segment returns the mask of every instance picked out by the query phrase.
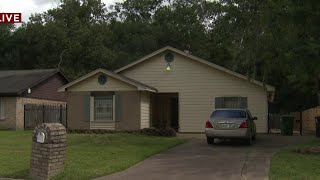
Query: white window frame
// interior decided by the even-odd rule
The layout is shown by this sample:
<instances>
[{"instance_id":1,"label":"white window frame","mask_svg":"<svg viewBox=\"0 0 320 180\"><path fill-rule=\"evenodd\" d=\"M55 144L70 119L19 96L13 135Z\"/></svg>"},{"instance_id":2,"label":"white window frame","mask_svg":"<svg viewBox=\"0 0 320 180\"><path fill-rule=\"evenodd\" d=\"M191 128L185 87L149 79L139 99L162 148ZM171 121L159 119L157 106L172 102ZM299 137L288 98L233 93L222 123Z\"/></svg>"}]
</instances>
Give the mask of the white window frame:
<instances>
[{"instance_id":1,"label":"white window frame","mask_svg":"<svg viewBox=\"0 0 320 180\"><path fill-rule=\"evenodd\" d=\"M2 97L0 97L0 120L6 119L5 118L5 109L4 98Z\"/></svg>"},{"instance_id":2,"label":"white window frame","mask_svg":"<svg viewBox=\"0 0 320 180\"><path fill-rule=\"evenodd\" d=\"M90 108L92 113L91 114L91 118L90 116L91 121L96 122L114 122L115 120L115 95L98 95L96 96L91 96L91 100L90 104L91 108ZM96 120L95 117L95 98L98 97L103 97L106 96L112 96L112 119L100 120Z\"/></svg>"}]
</instances>

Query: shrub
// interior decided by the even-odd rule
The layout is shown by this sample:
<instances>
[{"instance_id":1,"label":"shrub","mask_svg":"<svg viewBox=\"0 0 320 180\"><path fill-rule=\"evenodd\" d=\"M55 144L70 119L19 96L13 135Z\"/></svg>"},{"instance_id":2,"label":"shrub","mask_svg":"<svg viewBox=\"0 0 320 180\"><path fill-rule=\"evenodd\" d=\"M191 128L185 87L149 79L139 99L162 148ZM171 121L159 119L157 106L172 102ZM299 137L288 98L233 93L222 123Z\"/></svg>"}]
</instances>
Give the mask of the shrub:
<instances>
[{"instance_id":1,"label":"shrub","mask_svg":"<svg viewBox=\"0 0 320 180\"><path fill-rule=\"evenodd\" d=\"M176 136L176 133L174 129L170 128L161 129L153 128L146 128L139 131L141 132L139 133L151 136L159 136L172 137Z\"/></svg>"},{"instance_id":2,"label":"shrub","mask_svg":"<svg viewBox=\"0 0 320 180\"><path fill-rule=\"evenodd\" d=\"M156 128L143 128L145 129L137 130L130 130L118 131L112 130L94 129L90 130L84 129L67 129L67 132L73 134L103 134L120 133L127 133L142 134L150 136L157 136L172 137L176 136L176 133L174 129L170 128L164 128L160 129Z\"/></svg>"}]
</instances>

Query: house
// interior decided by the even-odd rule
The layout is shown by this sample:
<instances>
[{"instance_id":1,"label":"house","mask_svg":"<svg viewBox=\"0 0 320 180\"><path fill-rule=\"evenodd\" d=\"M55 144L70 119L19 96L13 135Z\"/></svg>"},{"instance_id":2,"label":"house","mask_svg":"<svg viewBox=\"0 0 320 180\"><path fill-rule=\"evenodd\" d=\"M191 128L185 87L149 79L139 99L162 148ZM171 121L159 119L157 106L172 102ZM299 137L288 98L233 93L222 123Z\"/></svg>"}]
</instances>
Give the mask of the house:
<instances>
[{"instance_id":1,"label":"house","mask_svg":"<svg viewBox=\"0 0 320 180\"><path fill-rule=\"evenodd\" d=\"M256 123L258 132L263 133L267 132L268 128L267 122L268 102L273 96L275 88L269 85L265 85L261 82L254 80L248 80L248 78L242 75L179 50L171 47L165 47L148 55L113 72L103 69L98 69L60 88L59 91L67 93L68 111L68 128L77 129L96 129L129 130L153 127L171 127L180 132L204 132L204 126L205 122L209 117L213 108L236 107L247 108L251 110L252 115L258 117Z\"/></svg>"},{"instance_id":2,"label":"house","mask_svg":"<svg viewBox=\"0 0 320 180\"><path fill-rule=\"evenodd\" d=\"M57 104L66 104L66 98L64 93L59 93L57 89L68 83L68 79L64 76L62 72L57 69L46 69L42 70L41 69L37 70L10 70L0 71L0 125L13 129L24 129L24 106L27 104L56 105Z\"/></svg>"}]
</instances>

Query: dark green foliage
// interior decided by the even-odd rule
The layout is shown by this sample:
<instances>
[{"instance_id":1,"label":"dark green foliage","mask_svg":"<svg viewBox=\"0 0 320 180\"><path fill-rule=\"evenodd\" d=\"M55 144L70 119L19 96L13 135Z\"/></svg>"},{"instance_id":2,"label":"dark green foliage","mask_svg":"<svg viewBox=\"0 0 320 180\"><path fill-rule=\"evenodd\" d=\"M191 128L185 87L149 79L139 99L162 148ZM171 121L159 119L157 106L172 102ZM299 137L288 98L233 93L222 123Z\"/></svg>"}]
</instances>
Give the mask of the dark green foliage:
<instances>
[{"instance_id":1,"label":"dark green foliage","mask_svg":"<svg viewBox=\"0 0 320 180\"><path fill-rule=\"evenodd\" d=\"M161 129L155 128L143 128L145 129L137 130L125 130L121 131L109 130L103 130L99 129L95 130L79 129L67 129L68 133L74 134L104 134L121 133L128 133L141 134L151 136L158 136L171 137L175 137L176 135L176 133L174 129L170 128Z\"/></svg>"},{"instance_id":2,"label":"dark green foliage","mask_svg":"<svg viewBox=\"0 0 320 180\"><path fill-rule=\"evenodd\" d=\"M303 1L275 0L224 0L216 1L194 0L127 0L107 7L99 0L61 0L60 5L41 14L36 14L31 17L29 22L16 29L11 25L0 25L0 69L61 68L71 80L76 78L97 68L116 69L158 49L168 45L183 50L188 50L194 55L202 58L247 76L275 86L277 90L276 101L286 111L300 110L317 105L320 74L320 25L319 21L320 1L316 0Z\"/></svg>"},{"instance_id":3,"label":"dark green foliage","mask_svg":"<svg viewBox=\"0 0 320 180\"><path fill-rule=\"evenodd\" d=\"M145 128L139 131L139 132L145 135L154 136L160 136L171 137L175 137L176 135L176 133L174 129L170 128L163 129L153 128Z\"/></svg>"}]
</instances>

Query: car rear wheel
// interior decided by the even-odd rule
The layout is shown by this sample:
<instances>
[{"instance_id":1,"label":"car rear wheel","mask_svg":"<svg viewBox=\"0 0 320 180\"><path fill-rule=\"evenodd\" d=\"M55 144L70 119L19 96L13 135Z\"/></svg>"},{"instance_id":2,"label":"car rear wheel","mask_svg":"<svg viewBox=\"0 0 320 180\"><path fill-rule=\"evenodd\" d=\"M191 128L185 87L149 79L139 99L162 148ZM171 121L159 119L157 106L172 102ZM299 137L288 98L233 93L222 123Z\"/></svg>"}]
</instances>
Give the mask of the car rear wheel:
<instances>
[{"instance_id":1,"label":"car rear wheel","mask_svg":"<svg viewBox=\"0 0 320 180\"><path fill-rule=\"evenodd\" d=\"M207 138L207 143L210 144L214 144L214 138L208 137Z\"/></svg>"},{"instance_id":2,"label":"car rear wheel","mask_svg":"<svg viewBox=\"0 0 320 180\"><path fill-rule=\"evenodd\" d=\"M246 141L246 142L248 145L252 145L253 143L253 137L251 135Z\"/></svg>"},{"instance_id":3,"label":"car rear wheel","mask_svg":"<svg viewBox=\"0 0 320 180\"><path fill-rule=\"evenodd\" d=\"M253 136L253 140L255 143L256 139L256 135Z\"/></svg>"}]
</instances>

